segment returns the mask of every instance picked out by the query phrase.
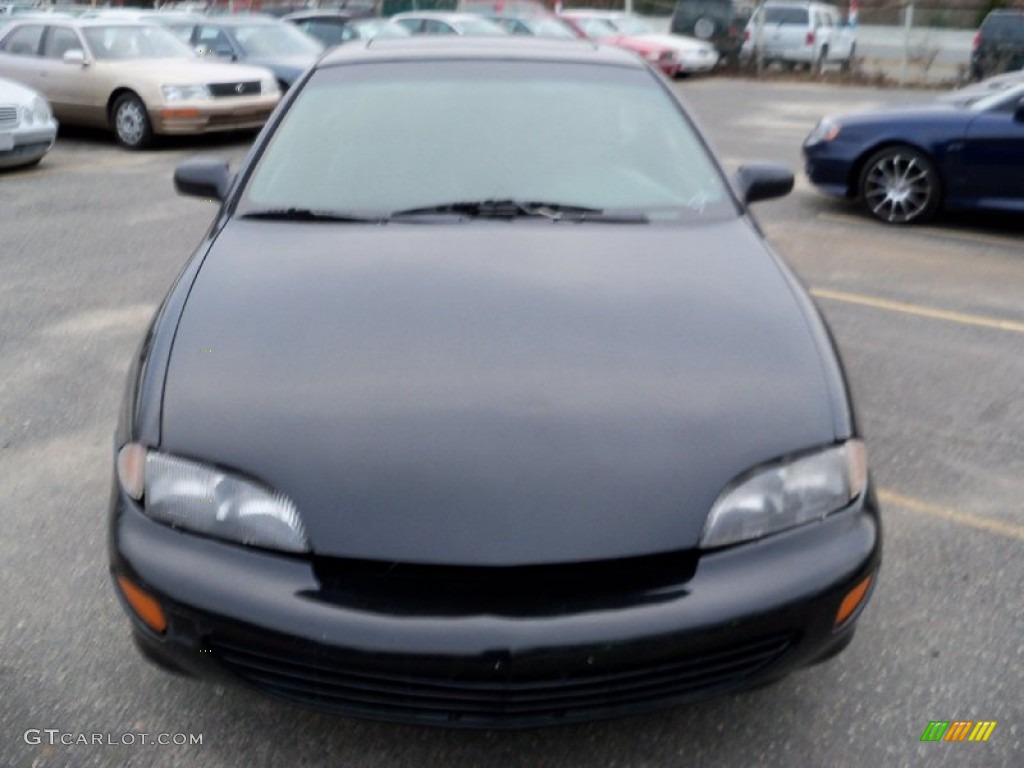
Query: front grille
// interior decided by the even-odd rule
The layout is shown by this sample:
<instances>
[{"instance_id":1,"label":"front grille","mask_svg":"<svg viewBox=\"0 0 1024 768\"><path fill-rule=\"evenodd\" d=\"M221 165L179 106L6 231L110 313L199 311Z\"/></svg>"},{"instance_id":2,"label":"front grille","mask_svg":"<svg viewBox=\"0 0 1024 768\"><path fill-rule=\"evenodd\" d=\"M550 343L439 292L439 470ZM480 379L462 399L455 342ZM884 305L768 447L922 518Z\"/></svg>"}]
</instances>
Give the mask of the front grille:
<instances>
[{"instance_id":1,"label":"front grille","mask_svg":"<svg viewBox=\"0 0 1024 768\"><path fill-rule=\"evenodd\" d=\"M780 658L794 642L793 634L779 634L725 647L713 648L675 658L669 661L621 663L621 659L634 657L620 648L617 652L620 664L606 668L587 667L596 657L592 656L582 665L573 653L548 652L534 664L530 656L479 660L454 661L429 657L388 657L336 648L299 646L284 640L274 643L264 634L260 639L214 636L208 646L223 665L249 683L269 693L321 709L397 719L432 720L440 724L472 726L516 721L537 723L585 717L728 691ZM543 674L531 673L528 668L547 669Z\"/></svg>"},{"instance_id":2,"label":"front grille","mask_svg":"<svg viewBox=\"0 0 1024 768\"><path fill-rule=\"evenodd\" d=\"M209 90L214 97L230 97L256 95L261 94L261 86L259 81L244 81L246 82L208 84Z\"/></svg>"},{"instance_id":3,"label":"front grille","mask_svg":"<svg viewBox=\"0 0 1024 768\"><path fill-rule=\"evenodd\" d=\"M439 566L352 559L314 558L314 570L321 589L310 597L321 601L376 613L386 613L395 605L401 605L405 616L459 616L485 614L510 617L562 615L666 602L686 593L686 584L695 574L698 560L696 551L680 551L666 554L578 563L501 567Z\"/></svg>"},{"instance_id":4,"label":"front grille","mask_svg":"<svg viewBox=\"0 0 1024 768\"><path fill-rule=\"evenodd\" d=\"M16 106L8 105L0 105L0 126L7 126L16 125L18 122L18 110Z\"/></svg>"},{"instance_id":5,"label":"front grille","mask_svg":"<svg viewBox=\"0 0 1024 768\"><path fill-rule=\"evenodd\" d=\"M217 128L227 128L239 126L251 126L266 121L270 114L270 110L261 110L254 112L247 112L244 114L235 114L211 115L207 120L206 127L210 129Z\"/></svg>"}]
</instances>

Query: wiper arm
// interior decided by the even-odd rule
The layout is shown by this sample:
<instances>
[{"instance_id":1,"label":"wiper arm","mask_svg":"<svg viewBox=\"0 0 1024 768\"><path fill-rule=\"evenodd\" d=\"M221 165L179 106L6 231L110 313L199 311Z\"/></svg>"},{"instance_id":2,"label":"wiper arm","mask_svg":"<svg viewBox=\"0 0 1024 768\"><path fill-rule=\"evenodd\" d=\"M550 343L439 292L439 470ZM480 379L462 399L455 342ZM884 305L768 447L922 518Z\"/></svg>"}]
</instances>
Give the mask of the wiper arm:
<instances>
[{"instance_id":1,"label":"wiper arm","mask_svg":"<svg viewBox=\"0 0 1024 768\"><path fill-rule=\"evenodd\" d=\"M371 217L339 211L321 210L293 207L288 208L264 209L251 211L241 214L240 218L247 218L269 220L323 222L374 223L384 223L388 217Z\"/></svg>"},{"instance_id":2,"label":"wiper arm","mask_svg":"<svg viewBox=\"0 0 1024 768\"><path fill-rule=\"evenodd\" d=\"M391 218L441 214L449 214L469 217L494 218L538 217L554 221L571 221L575 222L592 221L619 223L647 223L647 217L641 214L627 213L605 213L603 209L576 205L535 201L520 201L512 199L453 202L401 210L392 213Z\"/></svg>"}]
</instances>

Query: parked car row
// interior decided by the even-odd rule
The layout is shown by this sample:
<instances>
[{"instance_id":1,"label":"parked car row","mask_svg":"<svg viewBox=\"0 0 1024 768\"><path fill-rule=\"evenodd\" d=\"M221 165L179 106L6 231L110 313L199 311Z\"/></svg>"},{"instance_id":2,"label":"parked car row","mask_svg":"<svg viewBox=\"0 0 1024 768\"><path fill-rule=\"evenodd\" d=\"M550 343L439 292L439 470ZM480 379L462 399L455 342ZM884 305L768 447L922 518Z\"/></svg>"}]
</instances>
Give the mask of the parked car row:
<instances>
[{"instance_id":1,"label":"parked car row","mask_svg":"<svg viewBox=\"0 0 1024 768\"><path fill-rule=\"evenodd\" d=\"M43 93L59 119L69 123L111 128L119 142L127 148L145 147L155 134L199 133L261 127L281 97L277 79L266 69L202 60L165 28L151 24L107 21L103 19L55 19L48 23L31 20L10 25L0 35L0 75L19 81Z\"/></svg>"},{"instance_id":2,"label":"parked car row","mask_svg":"<svg viewBox=\"0 0 1024 768\"><path fill-rule=\"evenodd\" d=\"M125 148L145 148L156 135L234 130L262 126L279 99L327 48L356 40L417 35L486 36L527 35L560 38L587 36L636 52L670 76L709 71L720 59L713 45L676 35L656 35L640 18L630 14L575 10L559 16L532 7L511 4L498 6L478 4L474 13L406 12L387 19L370 16L370 8L301 10L284 15L284 20L254 14L206 15L187 10L97 9L77 7L43 13L35 8L12 14L0 28L0 74L40 92L61 122L110 128Z\"/></svg>"}]
</instances>

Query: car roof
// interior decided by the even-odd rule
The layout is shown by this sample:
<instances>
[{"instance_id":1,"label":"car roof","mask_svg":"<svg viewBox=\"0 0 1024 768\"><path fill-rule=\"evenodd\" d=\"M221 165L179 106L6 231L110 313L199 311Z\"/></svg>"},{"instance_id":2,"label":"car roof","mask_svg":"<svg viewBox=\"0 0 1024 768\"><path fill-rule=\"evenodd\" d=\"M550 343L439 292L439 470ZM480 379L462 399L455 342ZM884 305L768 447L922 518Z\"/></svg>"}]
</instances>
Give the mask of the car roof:
<instances>
[{"instance_id":1,"label":"car roof","mask_svg":"<svg viewBox=\"0 0 1024 768\"><path fill-rule=\"evenodd\" d=\"M279 25L283 23L281 19L273 16L259 14L223 15L203 17L203 24L225 26L237 26L258 24L275 25Z\"/></svg>"},{"instance_id":2,"label":"car roof","mask_svg":"<svg viewBox=\"0 0 1024 768\"><path fill-rule=\"evenodd\" d=\"M612 11L601 9L574 9L563 11L561 15L571 17L582 17L605 18L609 19L634 16L635 14L627 13L623 11Z\"/></svg>"},{"instance_id":3,"label":"car roof","mask_svg":"<svg viewBox=\"0 0 1024 768\"><path fill-rule=\"evenodd\" d=\"M33 17L27 17L23 19L19 16L3 29L12 28L17 25L30 22L35 25L44 24L58 24L78 28L105 27L165 27L145 18L136 19L119 16L82 18L70 16L60 16L55 13L46 15L46 19L41 16Z\"/></svg>"},{"instance_id":4,"label":"car roof","mask_svg":"<svg viewBox=\"0 0 1024 768\"><path fill-rule=\"evenodd\" d=\"M789 7L808 8L812 6L819 7L826 7L833 10L838 10L835 3L824 0L764 0L764 6L781 7Z\"/></svg>"},{"instance_id":5,"label":"car roof","mask_svg":"<svg viewBox=\"0 0 1024 768\"><path fill-rule=\"evenodd\" d=\"M398 14L391 17L394 20L406 18L414 18L433 19L452 22L470 20L479 20L485 17L475 13L448 12L440 11L411 11Z\"/></svg>"},{"instance_id":6,"label":"car roof","mask_svg":"<svg viewBox=\"0 0 1024 768\"><path fill-rule=\"evenodd\" d=\"M283 19L316 18L339 18L346 19L358 16L365 18L365 14L361 14L360 10L332 9L306 9L299 11L290 13L282 17Z\"/></svg>"},{"instance_id":7,"label":"car roof","mask_svg":"<svg viewBox=\"0 0 1024 768\"><path fill-rule=\"evenodd\" d=\"M352 43L333 49L322 58L316 67L323 68L342 64L391 61L492 60L538 61L614 65L644 70L646 65L631 52L612 46L601 45L592 40L580 39L570 40L511 36L505 37L464 37L453 39L448 36L414 36L406 38L375 38L364 43Z\"/></svg>"}]
</instances>

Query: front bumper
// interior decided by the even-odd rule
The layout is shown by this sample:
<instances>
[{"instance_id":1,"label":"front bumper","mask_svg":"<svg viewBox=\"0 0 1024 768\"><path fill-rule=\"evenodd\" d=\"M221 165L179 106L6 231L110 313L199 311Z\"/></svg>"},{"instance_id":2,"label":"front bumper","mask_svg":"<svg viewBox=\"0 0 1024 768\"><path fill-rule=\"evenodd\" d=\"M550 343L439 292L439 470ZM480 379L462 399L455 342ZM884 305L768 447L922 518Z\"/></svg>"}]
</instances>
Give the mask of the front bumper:
<instances>
[{"instance_id":1,"label":"front bumper","mask_svg":"<svg viewBox=\"0 0 1024 768\"><path fill-rule=\"evenodd\" d=\"M8 129L0 128L0 168L14 167L34 162L48 153L54 144L58 128L57 122L52 119L44 125Z\"/></svg>"},{"instance_id":2,"label":"front bumper","mask_svg":"<svg viewBox=\"0 0 1024 768\"><path fill-rule=\"evenodd\" d=\"M198 134L222 131L241 130L262 127L270 116L280 99L280 93L258 96L221 98L208 100L180 102L149 107L149 113L154 132L158 134Z\"/></svg>"},{"instance_id":3,"label":"front bumper","mask_svg":"<svg viewBox=\"0 0 1024 768\"><path fill-rule=\"evenodd\" d=\"M716 51L707 54L701 53L690 53L679 55L679 69L680 73L694 74L708 72L714 69L720 57Z\"/></svg>"},{"instance_id":4,"label":"front bumper","mask_svg":"<svg viewBox=\"0 0 1024 768\"><path fill-rule=\"evenodd\" d=\"M828 142L821 142L813 144L804 144L802 149L805 172L810 182L823 192L834 197L853 198L857 195L856 181L853 177L858 158L863 154L863 148L858 144L851 144L841 139Z\"/></svg>"},{"instance_id":5,"label":"front bumper","mask_svg":"<svg viewBox=\"0 0 1024 768\"><path fill-rule=\"evenodd\" d=\"M521 590L511 608L507 595L497 595L487 608L463 609L457 590L427 590L432 608L393 595L368 599L365 593L329 587L322 567L309 559L260 552L183 533L151 521L115 485L110 534L113 574L125 575L157 599L167 617L167 631L158 636L129 611L140 648L158 663L197 675L236 678L266 692L306 705L357 716L456 727L526 727L607 717L660 708L762 684L838 652L851 640L859 611L837 629L832 624L846 592L879 567L881 550L880 522L873 495L823 521L756 542L697 557L680 556L677 579L634 588L605 602L576 603L558 590ZM378 594L382 581L370 582Z\"/></svg>"}]
</instances>

